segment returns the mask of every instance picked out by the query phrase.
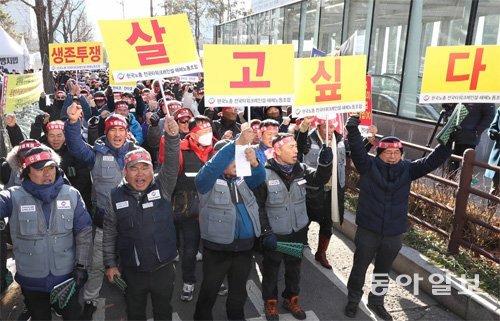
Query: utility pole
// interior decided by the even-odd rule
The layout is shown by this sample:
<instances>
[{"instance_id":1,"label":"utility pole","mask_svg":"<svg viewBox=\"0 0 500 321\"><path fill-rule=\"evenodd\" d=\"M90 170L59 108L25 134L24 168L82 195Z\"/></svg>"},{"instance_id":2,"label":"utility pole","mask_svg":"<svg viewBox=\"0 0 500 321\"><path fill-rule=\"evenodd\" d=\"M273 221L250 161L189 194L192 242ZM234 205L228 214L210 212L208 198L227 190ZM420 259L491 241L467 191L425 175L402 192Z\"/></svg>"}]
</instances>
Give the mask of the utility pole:
<instances>
[{"instance_id":1,"label":"utility pole","mask_svg":"<svg viewBox=\"0 0 500 321\"><path fill-rule=\"evenodd\" d=\"M154 16L153 7L153 0L150 0L150 17L153 17Z\"/></svg>"}]
</instances>

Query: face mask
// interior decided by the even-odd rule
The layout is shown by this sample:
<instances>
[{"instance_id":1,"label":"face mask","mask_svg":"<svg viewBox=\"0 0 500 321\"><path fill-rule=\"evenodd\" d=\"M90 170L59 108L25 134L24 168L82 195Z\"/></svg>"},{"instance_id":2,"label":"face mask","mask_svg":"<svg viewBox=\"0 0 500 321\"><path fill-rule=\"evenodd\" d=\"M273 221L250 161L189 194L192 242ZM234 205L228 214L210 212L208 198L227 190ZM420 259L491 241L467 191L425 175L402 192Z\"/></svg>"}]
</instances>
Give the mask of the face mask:
<instances>
[{"instance_id":1,"label":"face mask","mask_svg":"<svg viewBox=\"0 0 500 321\"><path fill-rule=\"evenodd\" d=\"M206 133L208 134L201 135L198 140L198 143L203 146L208 146L212 144L213 136L213 134L211 133Z\"/></svg>"}]
</instances>

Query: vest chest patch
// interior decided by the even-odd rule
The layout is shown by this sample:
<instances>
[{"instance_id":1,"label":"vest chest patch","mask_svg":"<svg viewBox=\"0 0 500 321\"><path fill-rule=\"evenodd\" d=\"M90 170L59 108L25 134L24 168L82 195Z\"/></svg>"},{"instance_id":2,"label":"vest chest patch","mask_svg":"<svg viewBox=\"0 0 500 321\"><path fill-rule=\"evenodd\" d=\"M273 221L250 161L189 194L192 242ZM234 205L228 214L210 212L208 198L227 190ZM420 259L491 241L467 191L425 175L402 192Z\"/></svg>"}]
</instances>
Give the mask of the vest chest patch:
<instances>
[{"instance_id":1,"label":"vest chest patch","mask_svg":"<svg viewBox=\"0 0 500 321\"><path fill-rule=\"evenodd\" d=\"M148 201L152 201L155 200L162 198L161 197L160 193L158 189L152 191L147 194ZM145 208L144 206L143 204L143 208Z\"/></svg>"},{"instance_id":2,"label":"vest chest patch","mask_svg":"<svg viewBox=\"0 0 500 321\"><path fill-rule=\"evenodd\" d=\"M221 179L217 179L216 182L217 185L227 186L227 182Z\"/></svg>"},{"instance_id":3,"label":"vest chest patch","mask_svg":"<svg viewBox=\"0 0 500 321\"><path fill-rule=\"evenodd\" d=\"M20 208L20 212L36 212L36 206L34 205L21 205Z\"/></svg>"},{"instance_id":4,"label":"vest chest patch","mask_svg":"<svg viewBox=\"0 0 500 321\"><path fill-rule=\"evenodd\" d=\"M304 184L307 183L306 179L302 179L297 182L297 183L299 186Z\"/></svg>"},{"instance_id":5,"label":"vest chest patch","mask_svg":"<svg viewBox=\"0 0 500 321\"><path fill-rule=\"evenodd\" d=\"M114 161L114 157L109 155L105 155L104 157L103 155L103 161Z\"/></svg>"},{"instance_id":6,"label":"vest chest patch","mask_svg":"<svg viewBox=\"0 0 500 321\"><path fill-rule=\"evenodd\" d=\"M281 184L280 183L280 181L276 179L277 180L269 180L269 186L273 186Z\"/></svg>"},{"instance_id":7,"label":"vest chest patch","mask_svg":"<svg viewBox=\"0 0 500 321\"><path fill-rule=\"evenodd\" d=\"M149 208L153 207L153 202L149 202L147 203L143 203L142 205L143 209Z\"/></svg>"},{"instance_id":8,"label":"vest chest patch","mask_svg":"<svg viewBox=\"0 0 500 321\"><path fill-rule=\"evenodd\" d=\"M116 203L116 209L118 210L120 209L129 207L129 202L127 201L124 201Z\"/></svg>"},{"instance_id":9,"label":"vest chest patch","mask_svg":"<svg viewBox=\"0 0 500 321\"><path fill-rule=\"evenodd\" d=\"M71 209L71 204L69 200L57 200L57 209Z\"/></svg>"}]
</instances>

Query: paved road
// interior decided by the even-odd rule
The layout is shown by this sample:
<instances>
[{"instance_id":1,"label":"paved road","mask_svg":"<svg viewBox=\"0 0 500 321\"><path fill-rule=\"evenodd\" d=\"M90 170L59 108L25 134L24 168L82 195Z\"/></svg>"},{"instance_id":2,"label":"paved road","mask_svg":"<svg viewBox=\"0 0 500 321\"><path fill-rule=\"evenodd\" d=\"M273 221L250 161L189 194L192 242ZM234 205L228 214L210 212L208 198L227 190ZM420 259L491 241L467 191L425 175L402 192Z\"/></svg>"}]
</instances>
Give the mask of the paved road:
<instances>
[{"instance_id":1,"label":"paved road","mask_svg":"<svg viewBox=\"0 0 500 321\"><path fill-rule=\"evenodd\" d=\"M369 316L360 309L356 319L350 319L344 316L343 311L346 301L345 288L336 278L332 272L322 268L317 265L309 249L305 249L305 255L302 265L302 274L300 302L307 313L307 320L371 320ZM94 315L94 320L126 320L125 307L122 293L116 287L105 280L101 292L98 308ZM257 253L253 262L254 266L247 284L249 298L245 307L245 315L248 320L266 320L263 316L263 302L261 296L261 277L259 265L262 259ZM190 303L182 302L179 298L182 286L180 263L176 263L177 269L173 300L174 320L192 320L198 293L198 287L195 292L195 298ZM21 296L17 295L10 299L10 304L3 304L2 313L2 320L15 320L22 309ZM213 311L214 319L219 320L226 320L225 307L226 296L219 296ZM280 307L280 321L295 320L287 311ZM202 262L198 262L196 271L198 280L198 286L201 284L202 275L201 270ZM279 294L284 287L284 271L282 266L279 288ZM151 307L148 307L148 316L152 319Z\"/></svg>"}]
</instances>

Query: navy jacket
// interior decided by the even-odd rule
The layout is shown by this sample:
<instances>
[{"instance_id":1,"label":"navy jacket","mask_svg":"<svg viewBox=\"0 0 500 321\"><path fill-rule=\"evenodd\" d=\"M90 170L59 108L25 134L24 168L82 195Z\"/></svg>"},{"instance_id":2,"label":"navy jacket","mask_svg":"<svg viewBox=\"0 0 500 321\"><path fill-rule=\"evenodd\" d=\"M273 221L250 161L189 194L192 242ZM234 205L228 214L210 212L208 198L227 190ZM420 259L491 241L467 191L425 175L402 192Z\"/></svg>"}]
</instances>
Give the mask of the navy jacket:
<instances>
[{"instance_id":1,"label":"navy jacket","mask_svg":"<svg viewBox=\"0 0 500 321\"><path fill-rule=\"evenodd\" d=\"M451 155L451 151L447 146L438 145L434 151L426 157L413 161L402 159L398 164L389 164L382 161L379 157L373 158L368 155L357 127L348 127L348 138L353 162L360 174L360 190L356 214L356 224L360 227L387 236L392 236L404 233L407 229L408 201L410 192L411 182L431 172L440 166Z\"/></svg>"}]
</instances>

